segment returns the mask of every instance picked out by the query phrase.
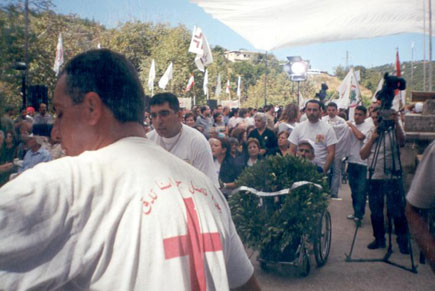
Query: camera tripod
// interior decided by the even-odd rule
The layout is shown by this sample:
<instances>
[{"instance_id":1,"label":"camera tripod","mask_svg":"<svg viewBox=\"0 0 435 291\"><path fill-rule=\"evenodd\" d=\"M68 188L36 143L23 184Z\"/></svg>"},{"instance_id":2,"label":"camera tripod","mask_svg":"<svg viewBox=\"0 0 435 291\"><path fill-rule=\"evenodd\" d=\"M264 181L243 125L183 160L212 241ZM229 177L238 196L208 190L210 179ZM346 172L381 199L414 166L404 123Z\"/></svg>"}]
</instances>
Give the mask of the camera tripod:
<instances>
[{"instance_id":1,"label":"camera tripod","mask_svg":"<svg viewBox=\"0 0 435 291\"><path fill-rule=\"evenodd\" d=\"M384 120L379 123L378 132L379 136L376 143L373 158L368 169L369 173L368 183L370 183L373 179L379 155L382 151L383 154L383 164L385 176L388 176L389 185L393 183L402 184L402 166L400 162L400 152L395 133L395 123L390 120ZM386 254L381 258L357 259L352 259L352 254L357 237L358 231L361 226L361 222L357 220L353 239L349 254L346 254L346 262L383 262L403 269L417 274L417 268L415 264L409 234L406 235L407 242L411 263L411 268L401 265L390 260L391 254L393 253L392 244L392 224L393 216L392 211L389 206L391 197L387 197L386 206L387 204L388 238L388 245ZM398 189L397 193L391 193L391 196L398 195L402 196L396 198L405 200L404 191L399 191L402 189ZM387 150L391 151L391 162L387 162ZM389 192L392 189L388 189Z\"/></svg>"}]
</instances>

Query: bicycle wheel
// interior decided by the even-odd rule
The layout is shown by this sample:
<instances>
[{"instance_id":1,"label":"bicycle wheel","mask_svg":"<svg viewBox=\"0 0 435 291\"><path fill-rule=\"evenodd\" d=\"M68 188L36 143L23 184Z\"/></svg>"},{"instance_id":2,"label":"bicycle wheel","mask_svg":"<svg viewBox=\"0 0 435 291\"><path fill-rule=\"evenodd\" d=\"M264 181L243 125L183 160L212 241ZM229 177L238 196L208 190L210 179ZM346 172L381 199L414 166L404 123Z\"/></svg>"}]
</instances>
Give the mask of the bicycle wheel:
<instances>
[{"instance_id":1,"label":"bicycle wheel","mask_svg":"<svg viewBox=\"0 0 435 291\"><path fill-rule=\"evenodd\" d=\"M316 231L316 235L314 239L314 253L317 266L319 267L323 266L326 262L329 255L330 250L332 233L331 222L331 217L329 211L326 209L322 216L320 217Z\"/></svg>"}]
</instances>

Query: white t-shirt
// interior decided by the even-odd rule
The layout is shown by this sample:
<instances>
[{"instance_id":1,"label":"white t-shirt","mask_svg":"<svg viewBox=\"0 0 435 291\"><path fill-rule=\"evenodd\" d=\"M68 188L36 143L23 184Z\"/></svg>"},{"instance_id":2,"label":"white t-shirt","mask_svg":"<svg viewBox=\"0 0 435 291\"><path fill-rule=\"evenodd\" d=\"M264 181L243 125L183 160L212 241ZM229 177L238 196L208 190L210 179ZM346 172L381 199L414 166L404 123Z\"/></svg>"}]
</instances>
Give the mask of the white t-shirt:
<instances>
[{"instance_id":1,"label":"white t-shirt","mask_svg":"<svg viewBox=\"0 0 435 291\"><path fill-rule=\"evenodd\" d=\"M337 115L333 118L332 118L328 115L322 117L322 121L324 121L328 123L328 124L332 126L340 124L344 124L346 121L341 117Z\"/></svg>"},{"instance_id":2,"label":"white t-shirt","mask_svg":"<svg viewBox=\"0 0 435 291\"><path fill-rule=\"evenodd\" d=\"M306 121L299 123L292 132L288 140L292 143L297 146L301 140L310 140L314 143L314 147L315 153L314 163L321 167L325 164L327 155L327 146L333 145L337 143L337 139L334 131L332 127L325 122L320 120L315 123L311 123L308 119Z\"/></svg>"},{"instance_id":3,"label":"white t-shirt","mask_svg":"<svg viewBox=\"0 0 435 291\"><path fill-rule=\"evenodd\" d=\"M367 160L362 160L360 155L360 151L363 145L364 141L362 140L358 140L355 136L352 131L351 131L349 135L350 144L349 145L349 149L350 149L348 162L362 165L367 166ZM367 136L373 126L365 121L357 125L354 121L352 122L355 126L363 135Z\"/></svg>"},{"instance_id":4,"label":"white t-shirt","mask_svg":"<svg viewBox=\"0 0 435 291\"><path fill-rule=\"evenodd\" d=\"M426 209L430 209L435 208L435 181L434 177L435 169L435 141L433 141L426 149L423 155L423 157L418 167L409 191L406 198L412 205L418 208Z\"/></svg>"},{"instance_id":5,"label":"white t-shirt","mask_svg":"<svg viewBox=\"0 0 435 291\"><path fill-rule=\"evenodd\" d=\"M339 159L340 160L342 159L349 154L350 146L350 135L352 134L350 129L348 125L344 122L345 123L337 123L332 126L336 135L337 139L337 143L335 147L335 159Z\"/></svg>"},{"instance_id":6,"label":"white t-shirt","mask_svg":"<svg viewBox=\"0 0 435 291\"><path fill-rule=\"evenodd\" d=\"M0 189L0 290L167 290L194 290L196 283L208 290L226 290L243 285L253 275L253 267L236 232L226 200L220 192L203 173L183 162L145 138L129 137L120 140L99 150L86 152L76 157L67 157L39 165L25 172Z\"/></svg>"},{"instance_id":7,"label":"white t-shirt","mask_svg":"<svg viewBox=\"0 0 435 291\"><path fill-rule=\"evenodd\" d=\"M211 180L215 182L215 185L219 185L218 178L215 169L210 145L204 135L195 129L184 124L182 124L182 132L171 138L166 138L159 136L155 130L148 133L147 136L150 140L163 147L171 153L185 161L201 171L208 176Z\"/></svg>"}]
</instances>

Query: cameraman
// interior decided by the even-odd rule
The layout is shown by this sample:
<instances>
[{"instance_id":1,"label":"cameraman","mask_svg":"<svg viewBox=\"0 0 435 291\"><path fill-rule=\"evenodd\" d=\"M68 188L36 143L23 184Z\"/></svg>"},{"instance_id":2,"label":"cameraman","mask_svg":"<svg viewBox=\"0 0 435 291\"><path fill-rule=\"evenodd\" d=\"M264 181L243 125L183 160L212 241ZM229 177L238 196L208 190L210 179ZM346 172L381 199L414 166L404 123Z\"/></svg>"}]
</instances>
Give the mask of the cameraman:
<instances>
[{"instance_id":1,"label":"cameraman","mask_svg":"<svg viewBox=\"0 0 435 291\"><path fill-rule=\"evenodd\" d=\"M405 205L403 184L400 171L400 166L398 146L403 146L405 139L403 130L399 122L397 113L391 110L380 110L380 107L374 107L372 114L373 121L375 127L368 133L363 146L360 151L360 155L363 160L368 158L369 202L369 207L371 211L371 221L375 240L367 246L370 249L385 248L384 207L384 197L387 196L387 212L394 220L396 234L400 252L403 254L409 254L407 230L407 223L405 215ZM390 124L394 126L384 126ZM389 117L386 113L390 113ZM393 141L397 140L397 144Z\"/></svg>"}]
</instances>

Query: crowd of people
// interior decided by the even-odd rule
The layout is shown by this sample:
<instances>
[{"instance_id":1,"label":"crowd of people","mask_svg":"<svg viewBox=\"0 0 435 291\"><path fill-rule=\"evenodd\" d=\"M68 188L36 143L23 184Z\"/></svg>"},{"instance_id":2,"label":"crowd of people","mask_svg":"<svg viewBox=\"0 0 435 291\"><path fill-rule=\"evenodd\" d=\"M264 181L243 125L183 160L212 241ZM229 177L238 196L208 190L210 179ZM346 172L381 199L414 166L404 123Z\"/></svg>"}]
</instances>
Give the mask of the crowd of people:
<instances>
[{"instance_id":1,"label":"crowd of people","mask_svg":"<svg viewBox=\"0 0 435 291\"><path fill-rule=\"evenodd\" d=\"M189 110L180 107L177 96L170 93L159 93L149 99L149 111L145 110L145 96L136 71L124 56L106 49L84 52L68 62L60 74L54 93L55 119L48 111L47 104L39 104L38 113L32 108L23 108L14 120L14 109L8 107L0 122L1 153L0 168L2 186L0 194L0 290L28 289L165 290L260 290L253 268L234 226L226 199L236 186L235 181L245 167L250 167L270 155L295 155L311 161L317 170L330 178L331 198L337 200L343 170L348 172L354 212L347 217L360 223L364 215L368 195L374 239L368 249L385 248L384 199L386 195L390 215L394 220L400 253L409 254L408 226L405 216L405 201L395 194L403 192L401 180L392 178L385 170L385 164L396 164L392 146L386 146L380 156L375 152L379 142L379 106L373 103L368 110L363 106L356 106L352 120L332 102L326 104L314 99L307 102L302 110L294 103L281 108L269 105L261 109L196 106ZM431 198L418 199L421 189L415 185L407 212L417 219L415 210ZM400 146L405 141L399 114L393 114L394 134ZM429 242L428 257L433 260L433 246ZM348 160L348 169L342 167L344 158ZM168 273L172 280L161 279Z\"/></svg>"}]
</instances>

